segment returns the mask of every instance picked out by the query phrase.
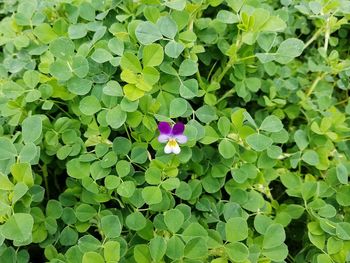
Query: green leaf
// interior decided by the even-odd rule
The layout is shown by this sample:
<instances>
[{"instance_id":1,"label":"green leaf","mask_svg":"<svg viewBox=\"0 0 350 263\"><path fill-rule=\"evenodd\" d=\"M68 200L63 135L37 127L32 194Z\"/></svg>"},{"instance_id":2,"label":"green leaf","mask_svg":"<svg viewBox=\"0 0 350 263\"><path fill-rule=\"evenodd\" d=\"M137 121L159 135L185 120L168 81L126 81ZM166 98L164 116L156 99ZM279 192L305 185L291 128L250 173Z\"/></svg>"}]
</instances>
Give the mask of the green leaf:
<instances>
[{"instance_id":1,"label":"green leaf","mask_svg":"<svg viewBox=\"0 0 350 263\"><path fill-rule=\"evenodd\" d=\"M79 249L83 252L94 251L98 250L101 246L101 242L96 238L91 235L85 235L78 239L78 245Z\"/></svg>"},{"instance_id":2,"label":"green leaf","mask_svg":"<svg viewBox=\"0 0 350 263\"><path fill-rule=\"evenodd\" d=\"M131 154L131 161L137 163L141 164L146 162L146 161L148 157L147 149L143 146L136 146L132 149Z\"/></svg>"},{"instance_id":3,"label":"green leaf","mask_svg":"<svg viewBox=\"0 0 350 263\"><path fill-rule=\"evenodd\" d=\"M250 146L255 150L260 152L265 150L272 145L273 142L272 139L262 134L258 134L256 133L249 135L246 139L246 141L248 144Z\"/></svg>"},{"instance_id":4,"label":"green leaf","mask_svg":"<svg viewBox=\"0 0 350 263\"><path fill-rule=\"evenodd\" d=\"M134 182L130 181L125 181L121 183L117 189L117 193L121 196L128 198L130 198L133 194L135 191L136 187Z\"/></svg>"},{"instance_id":5,"label":"green leaf","mask_svg":"<svg viewBox=\"0 0 350 263\"><path fill-rule=\"evenodd\" d=\"M226 237L227 241L233 242L245 240L248 236L248 227L247 223L245 219L238 217L234 217L236 218L230 218L225 225L225 229Z\"/></svg>"},{"instance_id":6,"label":"green leaf","mask_svg":"<svg viewBox=\"0 0 350 263\"><path fill-rule=\"evenodd\" d=\"M0 189L3 190L13 190L14 186L14 185L9 179L7 176L1 173L0 174Z\"/></svg>"},{"instance_id":7,"label":"green leaf","mask_svg":"<svg viewBox=\"0 0 350 263\"><path fill-rule=\"evenodd\" d=\"M31 167L29 163L16 163L11 166L11 173L13 176L16 182L22 182L26 184L29 187L33 186L34 182L33 174L32 171Z\"/></svg>"},{"instance_id":8,"label":"green leaf","mask_svg":"<svg viewBox=\"0 0 350 263\"><path fill-rule=\"evenodd\" d=\"M91 220L91 219L97 215L97 212L95 208L87 204L80 204L76 209L76 216L79 221L84 222Z\"/></svg>"},{"instance_id":9,"label":"green leaf","mask_svg":"<svg viewBox=\"0 0 350 263\"><path fill-rule=\"evenodd\" d=\"M110 125L113 129L117 129L121 127L125 122L127 118L127 114L123 111L121 109L120 105L117 105L117 106L107 112L106 116L106 120L109 126Z\"/></svg>"},{"instance_id":10,"label":"green leaf","mask_svg":"<svg viewBox=\"0 0 350 263\"><path fill-rule=\"evenodd\" d=\"M80 162L79 159L71 159L67 164L67 172L69 176L78 179L82 179L90 176L90 164L85 162Z\"/></svg>"},{"instance_id":11,"label":"green leaf","mask_svg":"<svg viewBox=\"0 0 350 263\"><path fill-rule=\"evenodd\" d=\"M233 157L236 153L236 149L233 143L227 139L224 139L220 141L218 148L219 152L225 159L229 159Z\"/></svg>"},{"instance_id":12,"label":"green leaf","mask_svg":"<svg viewBox=\"0 0 350 263\"><path fill-rule=\"evenodd\" d=\"M40 116L36 115L28 117L23 121L22 126L22 133L23 139L25 143L30 143L34 142L39 139L42 133L42 121Z\"/></svg>"},{"instance_id":13,"label":"green leaf","mask_svg":"<svg viewBox=\"0 0 350 263\"><path fill-rule=\"evenodd\" d=\"M33 31L34 35L42 42L46 45L58 37L49 24L44 23L36 26Z\"/></svg>"},{"instance_id":14,"label":"green leaf","mask_svg":"<svg viewBox=\"0 0 350 263\"><path fill-rule=\"evenodd\" d=\"M144 96L145 92L143 90L139 89L134 85L130 84L128 84L123 87L124 94L125 92L125 97L131 101L135 101L139 99Z\"/></svg>"},{"instance_id":15,"label":"green leaf","mask_svg":"<svg viewBox=\"0 0 350 263\"><path fill-rule=\"evenodd\" d=\"M56 78L60 81L65 81L69 80L72 76L72 69L68 62L61 59L57 59L54 63L51 64L49 70L50 70L50 74Z\"/></svg>"},{"instance_id":16,"label":"green leaf","mask_svg":"<svg viewBox=\"0 0 350 263\"><path fill-rule=\"evenodd\" d=\"M84 19L90 21L94 21L95 19L95 10L93 6L91 4L87 2L83 2L83 3L79 5L79 15Z\"/></svg>"},{"instance_id":17,"label":"green leaf","mask_svg":"<svg viewBox=\"0 0 350 263\"><path fill-rule=\"evenodd\" d=\"M263 53L256 53L256 57L260 60L261 63L265 64L271 62L276 59L276 55L275 54Z\"/></svg>"},{"instance_id":18,"label":"green leaf","mask_svg":"<svg viewBox=\"0 0 350 263\"><path fill-rule=\"evenodd\" d=\"M303 161L309 164L314 166L318 165L320 161L317 152L313 150L306 150L303 154L301 158Z\"/></svg>"},{"instance_id":19,"label":"green leaf","mask_svg":"<svg viewBox=\"0 0 350 263\"><path fill-rule=\"evenodd\" d=\"M0 137L0 160L5 160L10 159L16 156L17 155L17 151L15 147L11 141L8 138L4 137Z\"/></svg>"},{"instance_id":20,"label":"green leaf","mask_svg":"<svg viewBox=\"0 0 350 263\"><path fill-rule=\"evenodd\" d=\"M146 66L157 66L161 64L163 60L164 56L164 54L162 46L158 44L152 44L145 46L143 50L143 65Z\"/></svg>"},{"instance_id":21,"label":"green leaf","mask_svg":"<svg viewBox=\"0 0 350 263\"><path fill-rule=\"evenodd\" d=\"M158 262L162 259L166 252L167 246L167 244L164 238L160 236L155 236L154 238L150 240L150 243L149 248L152 259L156 262Z\"/></svg>"},{"instance_id":22,"label":"green leaf","mask_svg":"<svg viewBox=\"0 0 350 263\"><path fill-rule=\"evenodd\" d=\"M149 250L149 248L147 245L143 244L141 245L136 245L134 249L134 257L136 262L139 263L151 263L152 261Z\"/></svg>"},{"instance_id":23,"label":"green leaf","mask_svg":"<svg viewBox=\"0 0 350 263\"><path fill-rule=\"evenodd\" d=\"M259 214L255 216L254 221L254 227L257 231L259 233L263 235L265 234L268 227L273 223L272 219L265 215L263 215Z\"/></svg>"},{"instance_id":24,"label":"green leaf","mask_svg":"<svg viewBox=\"0 0 350 263\"><path fill-rule=\"evenodd\" d=\"M221 22L227 24L233 24L238 22L239 20L237 16L232 12L225 10L220 10L217 15L216 19Z\"/></svg>"},{"instance_id":25,"label":"green leaf","mask_svg":"<svg viewBox=\"0 0 350 263\"><path fill-rule=\"evenodd\" d=\"M157 204L161 202L162 200L162 193L158 186L147 186L146 187L142 189L142 197L144 200L148 205Z\"/></svg>"},{"instance_id":26,"label":"green leaf","mask_svg":"<svg viewBox=\"0 0 350 263\"><path fill-rule=\"evenodd\" d=\"M136 37L140 43L144 45L148 45L154 42L163 38L163 37L160 31L156 25L151 22L147 21L145 22L141 22L136 28L135 33Z\"/></svg>"},{"instance_id":27,"label":"green leaf","mask_svg":"<svg viewBox=\"0 0 350 263\"><path fill-rule=\"evenodd\" d=\"M284 244L282 244L282 245L268 249L263 250L262 254L268 258L274 261L278 262L282 261L287 257L288 253L288 247Z\"/></svg>"},{"instance_id":28,"label":"green leaf","mask_svg":"<svg viewBox=\"0 0 350 263\"><path fill-rule=\"evenodd\" d=\"M121 181L121 179L117 176L111 175L109 175L105 177L105 187L110 190L114 190L115 189L120 185Z\"/></svg>"},{"instance_id":29,"label":"green leaf","mask_svg":"<svg viewBox=\"0 0 350 263\"><path fill-rule=\"evenodd\" d=\"M107 262L118 262L120 259L120 254L121 246L119 242L117 241L109 241L105 243L103 247L104 247L104 257Z\"/></svg>"},{"instance_id":30,"label":"green leaf","mask_svg":"<svg viewBox=\"0 0 350 263\"><path fill-rule=\"evenodd\" d=\"M335 237L330 237L327 241L327 252L330 254L335 254L341 251L341 250L343 246L343 241Z\"/></svg>"},{"instance_id":31,"label":"green leaf","mask_svg":"<svg viewBox=\"0 0 350 263\"><path fill-rule=\"evenodd\" d=\"M87 28L86 24L79 23L77 24L73 24L69 26L68 31L68 35L70 39L79 39L85 37L87 34Z\"/></svg>"},{"instance_id":32,"label":"green leaf","mask_svg":"<svg viewBox=\"0 0 350 263\"><path fill-rule=\"evenodd\" d=\"M122 56L124 52L124 42L120 40L117 38L111 38L108 42L108 48L115 54L119 56Z\"/></svg>"},{"instance_id":33,"label":"green leaf","mask_svg":"<svg viewBox=\"0 0 350 263\"><path fill-rule=\"evenodd\" d=\"M198 71L198 64L194 61L190 59L186 59L180 64L179 71L179 75L182 76L190 76L194 74Z\"/></svg>"},{"instance_id":34,"label":"green leaf","mask_svg":"<svg viewBox=\"0 0 350 263\"><path fill-rule=\"evenodd\" d=\"M163 16L157 21L157 25L162 35L173 40L176 35L178 30L177 25L173 19L169 16Z\"/></svg>"},{"instance_id":35,"label":"green leaf","mask_svg":"<svg viewBox=\"0 0 350 263\"><path fill-rule=\"evenodd\" d=\"M278 159L282 154L282 150L279 146L273 145L271 145L267 150L267 154L270 158L274 159Z\"/></svg>"},{"instance_id":36,"label":"green leaf","mask_svg":"<svg viewBox=\"0 0 350 263\"><path fill-rule=\"evenodd\" d=\"M348 183L348 172L346 166L341 163L336 165L336 171L337 177L340 183L347 185Z\"/></svg>"},{"instance_id":37,"label":"green leaf","mask_svg":"<svg viewBox=\"0 0 350 263\"><path fill-rule=\"evenodd\" d=\"M195 259L204 258L207 256L208 252L207 244L205 240L202 238L194 238L187 243L184 250L184 256L191 259Z\"/></svg>"},{"instance_id":38,"label":"green leaf","mask_svg":"<svg viewBox=\"0 0 350 263\"><path fill-rule=\"evenodd\" d=\"M92 87L92 81L88 80L89 79L84 79L77 77L72 77L67 83L67 87L70 92L77 95L85 95L90 92L90 91Z\"/></svg>"},{"instance_id":39,"label":"green leaf","mask_svg":"<svg viewBox=\"0 0 350 263\"><path fill-rule=\"evenodd\" d=\"M280 246L285 240L286 238L285 232L283 226L279 224L271 224L266 230L265 234L264 232L263 247L264 249L268 249Z\"/></svg>"},{"instance_id":40,"label":"green leaf","mask_svg":"<svg viewBox=\"0 0 350 263\"><path fill-rule=\"evenodd\" d=\"M341 222L336 225L336 233L337 237L338 237L343 240L350 240L350 223L346 222Z\"/></svg>"},{"instance_id":41,"label":"green leaf","mask_svg":"<svg viewBox=\"0 0 350 263\"><path fill-rule=\"evenodd\" d=\"M167 245L166 256L174 260L179 259L184 256L184 250L185 246L183 242L180 237L174 235L168 240Z\"/></svg>"},{"instance_id":42,"label":"green leaf","mask_svg":"<svg viewBox=\"0 0 350 263\"><path fill-rule=\"evenodd\" d=\"M273 115L266 117L263 121L259 129L269 132L278 132L282 130L283 129L283 125L280 119L277 117Z\"/></svg>"},{"instance_id":43,"label":"green leaf","mask_svg":"<svg viewBox=\"0 0 350 263\"><path fill-rule=\"evenodd\" d=\"M47 216L49 216L56 219L60 218L63 212L63 210L62 206L60 202L56 200L49 200L46 206L46 212Z\"/></svg>"},{"instance_id":44,"label":"green leaf","mask_svg":"<svg viewBox=\"0 0 350 263\"><path fill-rule=\"evenodd\" d=\"M115 238L120 236L122 228L122 226L118 216L114 215L107 215L101 218L101 227L103 232L107 238Z\"/></svg>"},{"instance_id":45,"label":"green leaf","mask_svg":"<svg viewBox=\"0 0 350 263\"><path fill-rule=\"evenodd\" d=\"M192 222L194 223L189 224L182 234L185 241L193 238L200 237L206 238L208 235L208 233L206 229L200 224L196 222Z\"/></svg>"},{"instance_id":46,"label":"green leaf","mask_svg":"<svg viewBox=\"0 0 350 263\"><path fill-rule=\"evenodd\" d=\"M184 221L184 216L182 212L177 209L173 209L166 211L164 214L164 221L168 229L173 233L175 233L180 230Z\"/></svg>"},{"instance_id":47,"label":"green leaf","mask_svg":"<svg viewBox=\"0 0 350 263\"><path fill-rule=\"evenodd\" d=\"M15 242L24 242L30 239L32 235L32 233L34 222L33 218L30 214L22 213L15 213L3 224L1 228L1 235L7 239L12 240Z\"/></svg>"},{"instance_id":48,"label":"green leaf","mask_svg":"<svg viewBox=\"0 0 350 263\"><path fill-rule=\"evenodd\" d=\"M127 216L125 222L127 227L132 230L137 231L141 230L142 229L146 226L147 222L146 218L144 216L141 212L137 211L135 211Z\"/></svg>"},{"instance_id":49,"label":"green leaf","mask_svg":"<svg viewBox=\"0 0 350 263\"><path fill-rule=\"evenodd\" d=\"M94 96L86 96L80 101L79 106L79 110L84 114L89 116L93 115L99 111L101 110L101 105L98 99Z\"/></svg>"},{"instance_id":50,"label":"green leaf","mask_svg":"<svg viewBox=\"0 0 350 263\"><path fill-rule=\"evenodd\" d=\"M165 5L170 8L173 9L180 11L181 11L185 8L186 4L186 0L170 0L165 2Z\"/></svg>"},{"instance_id":51,"label":"green leaf","mask_svg":"<svg viewBox=\"0 0 350 263\"><path fill-rule=\"evenodd\" d=\"M180 89L180 96L186 99L191 99L197 96L198 94L198 84L197 80L193 79L191 79L181 82Z\"/></svg>"},{"instance_id":52,"label":"green leaf","mask_svg":"<svg viewBox=\"0 0 350 263\"><path fill-rule=\"evenodd\" d=\"M134 54L129 52L125 52L122 57L120 63L122 68L131 70L132 72L139 73L143 70L142 69L139 59Z\"/></svg>"},{"instance_id":53,"label":"green leaf","mask_svg":"<svg viewBox=\"0 0 350 263\"><path fill-rule=\"evenodd\" d=\"M83 57L78 55L78 56L73 57L73 61L71 67L73 71L74 74L80 78L85 78L89 71L89 65L87 59L86 59Z\"/></svg>"},{"instance_id":54,"label":"green leaf","mask_svg":"<svg viewBox=\"0 0 350 263\"><path fill-rule=\"evenodd\" d=\"M299 129L300 130L297 130L294 134L294 139L297 145L300 150L304 150L308 145L308 141L306 133L304 131Z\"/></svg>"},{"instance_id":55,"label":"green leaf","mask_svg":"<svg viewBox=\"0 0 350 263\"><path fill-rule=\"evenodd\" d=\"M217 119L218 119L217 114L216 116L215 108L211 106L207 105L204 105L197 109L195 113L196 117L202 122L207 123L209 123Z\"/></svg>"},{"instance_id":56,"label":"green leaf","mask_svg":"<svg viewBox=\"0 0 350 263\"><path fill-rule=\"evenodd\" d=\"M335 208L334 207L334 206L327 204L326 205L322 207L318 210L318 214L323 217L326 218L331 218L335 216L337 212Z\"/></svg>"},{"instance_id":57,"label":"green leaf","mask_svg":"<svg viewBox=\"0 0 350 263\"><path fill-rule=\"evenodd\" d=\"M336 193L336 199L339 204L343 206L350 206L350 186L348 185L344 185L339 188Z\"/></svg>"},{"instance_id":58,"label":"green leaf","mask_svg":"<svg viewBox=\"0 0 350 263\"><path fill-rule=\"evenodd\" d=\"M14 204L18 201L27 193L28 189L29 189L27 185L21 182L18 182L13 189L13 193L12 202Z\"/></svg>"},{"instance_id":59,"label":"green leaf","mask_svg":"<svg viewBox=\"0 0 350 263\"><path fill-rule=\"evenodd\" d=\"M102 256L96 252L91 251L89 252L84 253L84 255L82 259L82 263L103 263L105 262Z\"/></svg>"},{"instance_id":60,"label":"green leaf","mask_svg":"<svg viewBox=\"0 0 350 263\"><path fill-rule=\"evenodd\" d=\"M229 257L229 258L235 262L244 262L246 261L249 255L249 251L247 247L242 243L238 242L234 242L234 243L227 244L225 247L225 250Z\"/></svg>"},{"instance_id":61,"label":"green leaf","mask_svg":"<svg viewBox=\"0 0 350 263\"><path fill-rule=\"evenodd\" d=\"M25 72L23 76L23 79L25 83L29 88L34 89L36 86L40 81L40 75L37 71L31 70L29 70Z\"/></svg>"},{"instance_id":62,"label":"green leaf","mask_svg":"<svg viewBox=\"0 0 350 263\"><path fill-rule=\"evenodd\" d=\"M180 56L184 49L185 48L183 44L175 41L173 40L172 40L168 42L165 47L165 54L170 57L173 58L178 58Z\"/></svg>"},{"instance_id":63,"label":"green leaf","mask_svg":"<svg viewBox=\"0 0 350 263\"><path fill-rule=\"evenodd\" d=\"M329 255L325 254L319 254L317 257L317 263L332 263L333 261L331 257Z\"/></svg>"},{"instance_id":64,"label":"green leaf","mask_svg":"<svg viewBox=\"0 0 350 263\"><path fill-rule=\"evenodd\" d=\"M170 103L169 114L171 118L175 118L180 116L184 114L187 110L187 101L181 98L174 98Z\"/></svg>"},{"instance_id":65,"label":"green leaf","mask_svg":"<svg viewBox=\"0 0 350 263\"><path fill-rule=\"evenodd\" d=\"M229 133L231 128L231 124L230 120L226 117L220 117L220 119L218 121L218 128L221 134L221 135L226 137Z\"/></svg>"},{"instance_id":66,"label":"green leaf","mask_svg":"<svg viewBox=\"0 0 350 263\"><path fill-rule=\"evenodd\" d=\"M216 141L220 138L216 131L210 126L208 125L204 127L205 132L205 136L203 138L200 142L204 144L210 144Z\"/></svg>"},{"instance_id":67,"label":"green leaf","mask_svg":"<svg viewBox=\"0 0 350 263\"><path fill-rule=\"evenodd\" d=\"M150 91L152 89L152 85L156 84L158 81L160 77L160 75L158 71L155 68L151 67L145 67L142 72L143 78L145 80L145 84L149 84L142 87L137 84L136 85L137 87L146 91Z\"/></svg>"},{"instance_id":68,"label":"green leaf","mask_svg":"<svg viewBox=\"0 0 350 263\"><path fill-rule=\"evenodd\" d=\"M97 48L93 53L91 56L91 57L95 62L100 63L104 63L111 60L114 57L105 49L101 48Z\"/></svg>"},{"instance_id":69,"label":"green leaf","mask_svg":"<svg viewBox=\"0 0 350 263\"><path fill-rule=\"evenodd\" d=\"M268 21L264 23L264 24L260 29L261 31L276 32L282 32L286 29L287 25L286 24L280 17L276 16L271 16L268 20Z\"/></svg>"},{"instance_id":70,"label":"green leaf","mask_svg":"<svg viewBox=\"0 0 350 263\"><path fill-rule=\"evenodd\" d=\"M19 154L20 163L21 162L28 162L30 163L35 160L38 156L40 152L39 153L38 147L33 143L29 143L24 145Z\"/></svg>"},{"instance_id":71,"label":"green leaf","mask_svg":"<svg viewBox=\"0 0 350 263\"><path fill-rule=\"evenodd\" d=\"M74 55L75 46L74 45L73 41L68 38L64 37L60 37L51 42L49 48L50 52L56 57L62 59L66 59Z\"/></svg>"},{"instance_id":72,"label":"green leaf","mask_svg":"<svg viewBox=\"0 0 350 263\"><path fill-rule=\"evenodd\" d=\"M286 64L290 62L296 57L300 56L302 53L304 49L304 42L296 38L291 38L284 40L280 45L275 55L276 55L275 60L280 63L282 64Z\"/></svg>"}]
</instances>

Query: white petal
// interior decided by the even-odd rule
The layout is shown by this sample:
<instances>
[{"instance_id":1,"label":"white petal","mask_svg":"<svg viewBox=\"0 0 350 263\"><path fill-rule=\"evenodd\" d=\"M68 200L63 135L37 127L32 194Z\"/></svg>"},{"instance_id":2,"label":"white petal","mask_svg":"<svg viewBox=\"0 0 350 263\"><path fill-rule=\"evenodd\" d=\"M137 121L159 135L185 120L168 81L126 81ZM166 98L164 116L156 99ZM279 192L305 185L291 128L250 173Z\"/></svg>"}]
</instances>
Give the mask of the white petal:
<instances>
[{"instance_id":1,"label":"white petal","mask_svg":"<svg viewBox=\"0 0 350 263\"><path fill-rule=\"evenodd\" d=\"M174 136L177 142L181 144L183 144L187 142L187 136L183 135L178 135Z\"/></svg>"},{"instance_id":2,"label":"white petal","mask_svg":"<svg viewBox=\"0 0 350 263\"><path fill-rule=\"evenodd\" d=\"M172 152L175 154L179 154L181 150L178 144L176 144L176 145L172 147Z\"/></svg>"},{"instance_id":3,"label":"white petal","mask_svg":"<svg viewBox=\"0 0 350 263\"><path fill-rule=\"evenodd\" d=\"M167 154L172 153L172 148L170 144L168 142L164 148L164 152Z\"/></svg>"},{"instance_id":4,"label":"white petal","mask_svg":"<svg viewBox=\"0 0 350 263\"><path fill-rule=\"evenodd\" d=\"M170 137L171 136L164 134L162 134L158 136L158 140L160 143L164 143L168 141Z\"/></svg>"}]
</instances>

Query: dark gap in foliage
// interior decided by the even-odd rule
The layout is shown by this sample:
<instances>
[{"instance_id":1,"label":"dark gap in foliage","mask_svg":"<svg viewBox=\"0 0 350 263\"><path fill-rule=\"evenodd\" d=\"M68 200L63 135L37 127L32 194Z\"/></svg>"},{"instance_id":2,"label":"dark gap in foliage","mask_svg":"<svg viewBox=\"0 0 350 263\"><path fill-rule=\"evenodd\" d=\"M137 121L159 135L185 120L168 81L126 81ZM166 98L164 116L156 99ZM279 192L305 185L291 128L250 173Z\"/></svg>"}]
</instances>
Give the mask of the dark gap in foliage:
<instances>
[{"instance_id":1,"label":"dark gap in foliage","mask_svg":"<svg viewBox=\"0 0 350 263\"><path fill-rule=\"evenodd\" d=\"M46 260L44 253L44 249L39 246L39 244L30 244L32 245L28 246L27 250L30 256L30 262L41 263L41 262L45 262Z\"/></svg>"},{"instance_id":2,"label":"dark gap in foliage","mask_svg":"<svg viewBox=\"0 0 350 263\"><path fill-rule=\"evenodd\" d=\"M304 236L307 232L307 227L304 223L308 221L306 216L305 213L302 217L296 220L292 220L291 222L285 230L286 232L286 240L285 242L288 247L289 251L289 254L293 256L294 257L303 249L304 245L302 242Z\"/></svg>"},{"instance_id":3,"label":"dark gap in foliage","mask_svg":"<svg viewBox=\"0 0 350 263\"><path fill-rule=\"evenodd\" d=\"M271 194L273 198L279 200L280 203L282 198L282 201L284 198L282 197L286 196L285 190L286 190L285 186L279 181L275 180L270 182L269 186L271 193Z\"/></svg>"}]
</instances>

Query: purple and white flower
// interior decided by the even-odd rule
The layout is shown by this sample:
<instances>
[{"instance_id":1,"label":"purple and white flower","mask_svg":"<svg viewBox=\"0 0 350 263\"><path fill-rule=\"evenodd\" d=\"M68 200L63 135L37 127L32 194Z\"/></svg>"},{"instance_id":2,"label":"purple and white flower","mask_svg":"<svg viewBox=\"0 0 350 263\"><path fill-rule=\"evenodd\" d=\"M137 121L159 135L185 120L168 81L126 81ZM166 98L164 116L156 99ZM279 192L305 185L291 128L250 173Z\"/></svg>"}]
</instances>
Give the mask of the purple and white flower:
<instances>
[{"instance_id":1,"label":"purple and white flower","mask_svg":"<svg viewBox=\"0 0 350 263\"><path fill-rule=\"evenodd\" d=\"M165 122L161 122L158 124L158 128L160 132L160 134L158 137L158 141L161 143L167 143L164 149L164 152L168 154L170 153L179 154L181 150L179 146L179 144L183 144L187 142L187 138L183 133L185 128L184 124L180 122L176 123L172 128L169 123Z\"/></svg>"}]
</instances>

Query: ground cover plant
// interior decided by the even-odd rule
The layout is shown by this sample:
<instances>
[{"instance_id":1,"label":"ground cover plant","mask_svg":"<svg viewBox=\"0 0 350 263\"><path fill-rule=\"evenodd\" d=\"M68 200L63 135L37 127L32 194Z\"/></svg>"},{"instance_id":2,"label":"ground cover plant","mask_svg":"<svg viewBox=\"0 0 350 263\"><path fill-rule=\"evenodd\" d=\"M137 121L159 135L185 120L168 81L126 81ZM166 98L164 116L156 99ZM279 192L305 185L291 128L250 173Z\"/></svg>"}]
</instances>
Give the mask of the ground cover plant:
<instances>
[{"instance_id":1,"label":"ground cover plant","mask_svg":"<svg viewBox=\"0 0 350 263\"><path fill-rule=\"evenodd\" d=\"M349 38L350 0L225 0L139 0L4 0L0 5L0 262L66 262L70 263L159 262L215 263L234 262L285 262L342 263L350 261L350 187L348 181L350 167Z\"/></svg>"}]
</instances>

